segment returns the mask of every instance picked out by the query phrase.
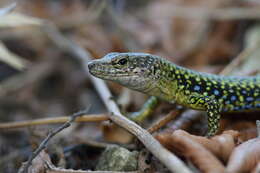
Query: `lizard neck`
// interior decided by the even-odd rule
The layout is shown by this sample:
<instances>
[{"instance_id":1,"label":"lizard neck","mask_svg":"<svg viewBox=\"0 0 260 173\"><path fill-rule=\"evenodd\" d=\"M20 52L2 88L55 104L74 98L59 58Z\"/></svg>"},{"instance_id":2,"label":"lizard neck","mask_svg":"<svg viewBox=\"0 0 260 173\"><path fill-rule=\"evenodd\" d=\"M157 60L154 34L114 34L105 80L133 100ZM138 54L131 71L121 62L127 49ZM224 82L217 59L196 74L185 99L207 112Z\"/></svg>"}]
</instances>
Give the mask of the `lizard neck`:
<instances>
[{"instance_id":1,"label":"lizard neck","mask_svg":"<svg viewBox=\"0 0 260 173\"><path fill-rule=\"evenodd\" d=\"M176 102L183 105L188 106L189 106L187 102L188 98L193 92L193 88L195 87L194 93L198 88L199 90L200 85L196 85L197 83L199 84L201 79L203 78L201 73L196 72L192 70L179 66L164 59L160 59L158 67L155 71L157 79L156 86L153 90L150 90L147 94L159 97L160 99L165 100L169 102Z\"/></svg>"},{"instance_id":2,"label":"lizard neck","mask_svg":"<svg viewBox=\"0 0 260 173\"><path fill-rule=\"evenodd\" d=\"M179 90L179 81L180 75L181 71L180 67L166 60L162 59L159 60L157 66L156 65L154 71L156 78L155 83L150 90L146 91L143 91L147 94L152 95L158 97L163 100L165 100L169 102L175 102L177 94L176 94Z\"/></svg>"}]
</instances>

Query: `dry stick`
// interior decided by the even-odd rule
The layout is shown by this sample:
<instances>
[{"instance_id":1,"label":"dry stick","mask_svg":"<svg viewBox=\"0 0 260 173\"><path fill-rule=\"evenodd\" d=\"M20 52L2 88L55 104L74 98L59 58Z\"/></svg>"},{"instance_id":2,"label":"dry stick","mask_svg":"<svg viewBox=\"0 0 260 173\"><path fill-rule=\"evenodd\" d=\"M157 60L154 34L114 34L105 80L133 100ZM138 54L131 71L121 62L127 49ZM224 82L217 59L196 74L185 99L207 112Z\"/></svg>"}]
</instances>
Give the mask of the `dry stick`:
<instances>
[{"instance_id":1,"label":"dry stick","mask_svg":"<svg viewBox=\"0 0 260 173\"><path fill-rule=\"evenodd\" d=\"M113 171L91 171L75 170L70 170L55 168L50 169L52 170L47 170L46 173L138 173L138 171L125 172Z\"/></svg>"},{"instance_id":2,"label":"dry stick","mask_svg":"<svg viewBox=\"0 0 260 173\"><path fill-rule=\"evenodd\" d=\"M76 118L87 113L88 112L90 107L89 106L86 110L80 111L76 113L75 113L70 117L69 121L68 121L61 126L51 131L48 135L42 142L39 146L32 154L28 160L26 164L19 172L23 173L27 173L28 171L28 169L31 164L33 160L42 150L46 148L48 143L52 137L53 137L57 134L64 129L69 127L70 126L72 122L74 122Z\"/></svg>"},{"instance_id":3,"label":"dry stick","mask_svg":"<svg viewBox=\"0 0 260 173\"><path fill-rule=\"evenodd\" d=\"M47 168L46 173L138 173L138 171L129 171L125 172L119 171L90 171L80 170L76 170L68 169L58 168L54 166L50 163L47 161L45 161L45 164Z\"/></svg>"},{"instance_id":4,"label":"dry stick","mask_svg":"<svg viewBox=\"0 0 260 173\"><path fill-rule=\"evenodd\" d=\"M4 123L0 123L0 130L3 129L20 128L24 127L40 125L51 124L64 123L66 122L71 118L67 116L64 116L60 117L46 118L31 120L16 122ZM107 115L103 114L90 114L88 115L83 115L75 119L75 122L95 122L104 121L109 119Z\"/></svg>"},{"instance_id":5,"label":"dry stick","mask_svg":"<svg viewBox=\"0 0 260 173\"><path fill-rule=\"evenodd\" d=\"M1 17L8 14L9 13L13 10L14 10L14 9L16 6L17 5L16 2L14 2L10 4L9 5L4 7L0 9L0 17Z\"/></svg>"},{"instance_id":6,"label":"dry stick","mask_svg":"<svg viewBox=\"0 0 260 173\"><path fill-rule=\"evenodd\" d=\"M259 139L260 137L260 120L258 120L256 121L257 131L257 135Z\"/></svg>"},{"instance_id":7,"label":"dry stick","mask_svg":"<svg viewBox=\"0 0 260 173\"><path fill-rule=\"evenodd\" d=\"M160 120L154 124L150 127L149 127L147 131L150 133L152 133L156 131L165 126L165 125L173 120L184 111L180 110L175 110L173 111L172 111L165 116Z\"/></svg>"},{"instance_id":8,"label":"dry stick","mask_svg":"<svg viewBox=\"0 0 260 173\"><path fill-rule=\"evenodd\" d=\"M173 154L164 148L158 141L154 139L152 135L135 123L123 116L120 112L118 107L115 102L111 99L112 95L109 90L104 81L96 78L90 75L89 76L95 87L103 101L106 107L110 113L109 117L113 122L126 129L137 137L153 155L157 158L171 171L177 173L191 173L191 170L178 158ZM89 74L87 65L90 60L90 56L88 52L71 41L67 39L59 32L55 26L51 25L44 25L47 27L43 28L48 36L57 46L61 48L65 51L68 51L74 54L81 61L83 68L87 74Z\"/></svg>"},{"instance_id":9,"label":"dry stick","mask_svg":"<svg viewBox=\"0 0 260 173\"><path fill-rule=\"evenodd\" d=\"M163 17L179 17L193 19L202 19L200 18L206 19L227 20L232 20L251 19L259 19L260 17L260 12L258 8L214 8L216 9L205 8L193 7L181 6L169 5L160 11L160 16ZM168 13L169 9L171 12L170 14Z\"/></svg>"},{"instance_id":10,"label":"dry stick","mask_svg":"<svg viewBox=\"0 0 260 173\"><path fill-rule=\"evenodd\" d=\"M249 48L248 48L244 50L232 61L230 61L232 62L228 64L219 74L224 75L230 74L232 71L233 70L237 67L249 56L256 50L260 47L256 46L255 47Z\"/></svg>"},{"instance_id":11,"label":"dry stick","mask_svg":"<svg viewBox=\"0 0 260 173\"><path fill-rule=\"evenodd\" d=\"M52 164L47 161L46 160L45 164L47 168L46 173L138 173L138 171L129 171L125 172L119 171L92 171L78 170L66 169L54 167Z\"/></svg>"}]
</instances>

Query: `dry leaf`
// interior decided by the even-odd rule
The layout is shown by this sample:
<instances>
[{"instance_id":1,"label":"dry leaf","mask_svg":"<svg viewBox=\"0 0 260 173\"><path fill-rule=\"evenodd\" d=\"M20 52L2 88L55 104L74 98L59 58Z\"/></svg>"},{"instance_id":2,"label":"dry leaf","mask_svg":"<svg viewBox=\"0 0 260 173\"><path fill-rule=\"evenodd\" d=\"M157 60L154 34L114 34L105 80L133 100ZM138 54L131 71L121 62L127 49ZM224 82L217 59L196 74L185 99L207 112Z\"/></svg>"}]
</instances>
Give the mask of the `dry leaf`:
<instances>
[{"instance_id":1,"label":"dry leaf","mask_svg":"<svg viewBox=\"0 0 260 173\"><path fill-rule=\"evenodd\" d=\"M173 134L157 135L156 137L162 144L172 151L173 151L182 155L186 158L190 160L194 165L204 173L217 173L224 172L224 165L214 156L212 152L211 152L201 144L190 137L192 135L190 135L186 132L182 130L177 130L172 133ZM203 140L201 139L205 137L196 137L196 139ZM205 139L204 142L205 144Z\"/></svg>"},{"instance_id":2,"label":"dry leaf","mask_svg":"<svg viewBox=\"0 0 260 173\"><path fill-rule=\"evenodd\" d=\"M227 172L230 173L238 173L247 172L254 169L257 165L260 160L260 147L259 149L260 143L260 139L258 138L254 138L243 143L235 148L230 157L229 161L227 165Z\"/></svg>"},{"instance_id":3,"label":"dry leaf","mask_svg":"<svg viewBox=\"0 0 260 173\"><path fill-rule=\"evenodd\" d=\"M28 16L18 13L11 13L3 16L0 16L0 27L15 27L27 25L41 25L43 24L43 20L36 18Z\"/></svg>"},{"instance_id":4,"label":"dry leaf","mask_svg":"<svg viewBox=\"0 0 260 173\"><path fill-rule=\"evenodd\" d=\"M9 51L1 41L0 44L0 61L1 61L9 65L18 70L23 70L26 66L28 62L19 56Z\"/></svg>"}]
</instances>

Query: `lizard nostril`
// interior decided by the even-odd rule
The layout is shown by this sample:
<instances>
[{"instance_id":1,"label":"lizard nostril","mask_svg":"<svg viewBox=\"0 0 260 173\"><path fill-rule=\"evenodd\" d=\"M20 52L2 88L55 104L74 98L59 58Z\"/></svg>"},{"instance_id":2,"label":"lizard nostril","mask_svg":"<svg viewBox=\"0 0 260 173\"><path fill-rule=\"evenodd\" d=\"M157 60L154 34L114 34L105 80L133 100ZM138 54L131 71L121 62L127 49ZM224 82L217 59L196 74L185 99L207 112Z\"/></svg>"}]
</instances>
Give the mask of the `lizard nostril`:
<instances>
[{"instance_id":1,"label":"lizard nostril","mask_svg":"<svg viewBox=\"0 0 260 173\"><path fill-rule=\"evenodd\" d=\"M88 65L89 70L90 69L94 67L95 64L93 62L89 62Z\"/></svg>"}]
</instances>

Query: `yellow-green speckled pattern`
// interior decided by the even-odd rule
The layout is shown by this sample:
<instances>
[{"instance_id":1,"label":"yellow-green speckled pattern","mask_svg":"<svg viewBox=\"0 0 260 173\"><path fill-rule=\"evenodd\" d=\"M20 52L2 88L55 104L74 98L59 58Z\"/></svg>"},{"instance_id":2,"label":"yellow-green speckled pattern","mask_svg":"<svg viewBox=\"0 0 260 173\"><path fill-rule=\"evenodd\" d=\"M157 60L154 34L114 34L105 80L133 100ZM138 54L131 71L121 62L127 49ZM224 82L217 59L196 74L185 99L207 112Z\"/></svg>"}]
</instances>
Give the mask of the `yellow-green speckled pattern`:
<instances>
[{"instance_id":1,"label":"yellow-green speckled pattern","mask_svg":"<svg viewBox=\"0 0 260 173\"><path fill-rule=\"evenodd\" d=\"M187 107L198 110L203 110L207 111L208 117L209 136L214 135L217 131L219 127L220 112L243 111L260 109L260 76L250 77L242 77L222 76L198 72L178 66L158 56L144 53L129 53L110 53L101 59L92 61L89 65L90 73L97 77L108 80L114 81L127 87L159 98L171 102L176 102Z\"/></svg>"}]
</instances>

